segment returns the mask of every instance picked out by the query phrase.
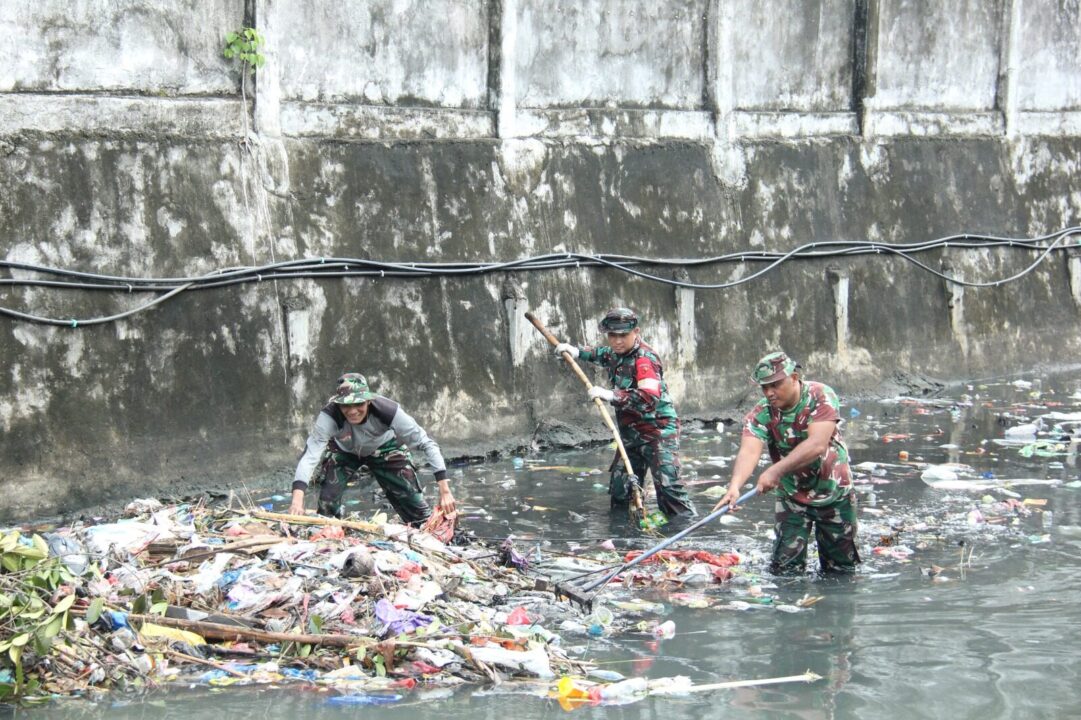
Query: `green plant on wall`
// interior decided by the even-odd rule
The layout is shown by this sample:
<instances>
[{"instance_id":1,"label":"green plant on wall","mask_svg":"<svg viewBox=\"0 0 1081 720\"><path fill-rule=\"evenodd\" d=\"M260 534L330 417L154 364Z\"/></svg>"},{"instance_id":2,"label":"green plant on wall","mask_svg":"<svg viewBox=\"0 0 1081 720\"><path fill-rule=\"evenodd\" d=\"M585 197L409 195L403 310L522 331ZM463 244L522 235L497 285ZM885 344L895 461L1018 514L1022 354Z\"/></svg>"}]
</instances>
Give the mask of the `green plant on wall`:
<instances>
[{"instance_id":1,"label":"green plant on wall","mask_svg":"<svg viewBox=\"0 0 1081 720\"><path fill-rule=\"evenodd\" d=\"M247 136L247 90L249 79L254 70L265 65L265 57L259 50L265 46L265 39L255 28L243 27L236 31L226 33L223 54L225 58L237 60L241 66L241 83L242 99L245 107L244 118L245 136Z\"/></svg>"},{"instance_id":2,"label":"green plant on wall","mask_svg":"<svg viewBox=\"0 0 1081 720\"><path fill-rule=\"evenodd\" d=\"M230 59L237 58L245 67L252 69L260 67L265 63L265 58L258 50L265 45L265 40L255 28L245 27L237 31L226 33L226 43L223 53L225 57Z\"/></svg>"}]
</instances>

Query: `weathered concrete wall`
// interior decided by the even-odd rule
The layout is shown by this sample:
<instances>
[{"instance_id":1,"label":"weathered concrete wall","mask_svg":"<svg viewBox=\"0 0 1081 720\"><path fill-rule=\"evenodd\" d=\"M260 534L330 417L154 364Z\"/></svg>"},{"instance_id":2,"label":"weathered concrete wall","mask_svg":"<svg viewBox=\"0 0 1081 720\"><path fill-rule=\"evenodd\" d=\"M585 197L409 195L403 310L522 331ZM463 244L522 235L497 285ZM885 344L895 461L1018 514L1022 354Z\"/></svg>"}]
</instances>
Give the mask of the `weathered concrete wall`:
<instances>
[{"instance_id":1,"label":"weathered concrete wall","mask_svg":"<svg viewBox=\"0 0 1081 720\"><path fill-rule=\"evenodd\" d=\"M200 0L154 3L131 0L11 0L0 4L0 92L125 92L158 95L197 95L230 93L236 90L235 76L219 58L221 51L221 33L206 33L207 28L233 28L243 23L244 0Z\"/></svg>"},{"instance_id":2,"label":"weathered concrete wall","mask_svg":"<svg viewBox=\"0 0 1081 720\"><path fill-rule=\"evenodd\" d=\"M726 53L730 63L726 72L731 73L733 102L736 108L747 110L826 112L848 111L852 109L853 36L856 17L854 0L825 0L813 3L792 0L764 3L753 0L740 0L724 4L731 15L722 21L731 47Z\"/></svg>"},{"instance_id":3,"label":"weathered concrete wall","mask_svg":"<svg viewBox=\"0 0 1081 720\"><path fill-rule=\"evenodd\" d=\"M882 108L900 108L983 111L995 108L1002 31L1001 24L1003 0L956 0L948 4L927 0L910 0L898 2L880 2L877 26L877 59L873 94L875 106Z\"/></svg>"},{"instance_id":4,"label":"weathered concrete wall","mask_svg":"<svg viewBox=\"0 0 1081 720\"><path fill-rule=\"evenodd\" d=\"M391 3L374 1L344 4L335 2L297 3L293 2L267 3L262 25L276 30L276 58L283 68L281 88L282 99L312 102L435 106L461 108L475 108L487 106L488 70L488 0L409 0Z\"/></svg>"},{"instance_id":5,"label":"weathered concrete wall","mask_svg":"<svg viewBox=\"0 0 1081 720\"><path fill-rule=\"evenodd\" d=\"M554 2L536 0L518 2L516 59L516 103L521 107L533 108L554 107L585 108L614 104L625 107L693 109L704 107L704 66L706 25L700 19L706 16L707 0L681 0L659 3L648 0L580 0L576 2Z\"/></svg>"},{"instance_id":6,"label":"weathered concrete wall","mask_svg":"<svg viewBox=\"0 0 1081 720\"><path fill-rule=\"evenodd\" d=\"M1078 58L1081 53L1081 38L1078 33L1081 26L1081 4L1075 0L1045 0L1041 2L1025 2L1022 6L1024 10L1018 41L1017 69L1024 81L1018 91L1017 103L1022 110L1043 111L1077 110L1081 105L1081 74L1078 70Z\"/></svg>"},{"instance_id":7,"label":"weathered concrete wall","mask_svg":"<svg viewBox=\"0 0 1081 720\"><path fill-rule=\"evenodd\" d=\"M281 0L196 6L180 3L4 4L0 19L0 259L140 277L182 277L303 257L354 257L380 260L482 262L564 251L695 258L844 239L906 244L962 231L1033 236L1077 224L1081 199L1081 91L1070 73L1081 33L1076 2L969 1L952 4L825 0L765 7L755 2L601 0L563 5L522 0L314 4ZM761 354L782 345L842 391L869 386L898 369L953 378L1070 361L1080 352L1081 258L1057 252L1020 281L996 288L960 288L893 256L788 262L760 279L725 290L680 290L606 269L585 268L434 279L295 279L189 292L123 321L76 329L0 319L0 486L9 494L2 519L206 483L224 486L289 466L334 376L354 368L412 411L452 454L516 446L545 419L592 421L580 392L520 314L531 308L565 338L594 341L596 316L613 303L641 310L648 338L668 361L667 376L684 415L715 416L748 396L747 369ZM0 306L58 318L105 316L138 306L149 296L0 285ZM1007 249L921 253L919 261L970 280L992 280L1023 271L1035 254ZM220 57L221 36L246 20L267 34L267 58L248 109L240 99L240 72ZM757 264L724 264L690 270L695 282L730 282L752 274ZM139 44L130 39L130 17L139 21Z\"/></svg>"}]
</instances>

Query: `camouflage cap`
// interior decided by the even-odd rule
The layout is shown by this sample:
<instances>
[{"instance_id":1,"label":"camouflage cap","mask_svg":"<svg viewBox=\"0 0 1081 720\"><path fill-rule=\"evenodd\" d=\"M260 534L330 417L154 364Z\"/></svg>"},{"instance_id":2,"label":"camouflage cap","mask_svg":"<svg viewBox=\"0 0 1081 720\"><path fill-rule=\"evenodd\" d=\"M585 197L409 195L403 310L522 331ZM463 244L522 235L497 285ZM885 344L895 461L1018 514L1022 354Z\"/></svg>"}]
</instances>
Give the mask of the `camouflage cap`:
<instances>
[{"instance_id":1,"label":"camouflage cap","mask_svg":"<svg viewBox=\"0 0 1081 720\"><path fill-rule=\"evenodd\" d=\"M373 398L377 395L370 391L368 383L364 376L356 373L346 373L339 377L335 394L330 398L330 402L349 405L363 403Z\"/></svg>"},{"instance_id":2,"label":"camouflage cap","mask_svg":"<svg viewBox=\"0 0 1081 720\"><path fill-rule=\"evenodd\" d=\"M769 354L761 359L756 365L752 374L753 381L761 385L768 384L784 378L790 375L801 367L783 351L777 351Z\"/></svg>"},{"instance_id":3,"label":"camouflage cap","mask_svg":"<svg viewBox=\"0 0 1081 720\"><path fill-rule=\"evenodd\" d=\"M598 328L602 333L614 333L625 334L630 332L638 327L638 316L634 311L626 307L618 307L609 310L599 323Z\"/></svg>"}]
</instances>

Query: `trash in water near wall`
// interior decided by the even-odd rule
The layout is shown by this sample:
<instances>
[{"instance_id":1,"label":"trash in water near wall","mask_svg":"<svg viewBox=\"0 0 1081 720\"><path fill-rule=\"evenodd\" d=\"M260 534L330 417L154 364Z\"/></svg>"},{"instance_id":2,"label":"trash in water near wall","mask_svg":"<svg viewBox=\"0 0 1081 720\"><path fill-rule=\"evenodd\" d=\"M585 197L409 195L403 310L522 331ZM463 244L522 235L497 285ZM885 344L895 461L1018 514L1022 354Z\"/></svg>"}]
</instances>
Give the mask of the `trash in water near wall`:
<instances>
[{"instance_id":1,"label":"trash in water near wall","mask_svg":"<svg viewBox=\"0 0 1081 720\"><path fill-rule=\"evenodd\" d=\"M261 510L242 512L139 501L128 506L134 517L96 525L58 529L44 537L12 530L0 536L0 593L11 602L0 608L0 647L12 670L0 676L0 693L10 698L98 694L107 690L137 690L163 684L222 686L262 683L297 683L325 688L332 705L375 705L396 702L418 685L426 688L527 678L542 682L562 674L587 674L591 662L570 657L553 628L580 615L521 567L505 562L512 552L475 545L448 545L429 533L387 521L381 514L369 521L281 515Z\"/></svg>"}]
</instances>

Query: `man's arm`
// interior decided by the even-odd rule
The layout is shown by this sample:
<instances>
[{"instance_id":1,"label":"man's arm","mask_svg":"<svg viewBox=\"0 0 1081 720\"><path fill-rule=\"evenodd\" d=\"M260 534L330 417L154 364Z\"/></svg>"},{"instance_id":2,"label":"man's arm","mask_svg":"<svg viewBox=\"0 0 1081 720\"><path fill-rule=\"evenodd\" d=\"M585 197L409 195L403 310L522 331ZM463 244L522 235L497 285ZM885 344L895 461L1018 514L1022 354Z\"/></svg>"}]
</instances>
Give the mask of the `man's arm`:
<instances>
[{"instance_id":1,"label":"man's arm","mask_svg":"<svg viewBox=\"0 0 1081 720\"><path fill-rule=\"evenodd\" d=\"M421 450L425 453L426 460L433 470L439 491L439 505L445 515L450 516L456 514L456 503L450 488L444 459L438 445L410 415L399 406L390 425L396 436L410 447Z\"/></svg>"},{"instance_id":2,"label":"man's arm","mask_svg":"<svg viewBox=\"0 0 1081 720\"><path fill-rule=\"evenodd\" d=\"M321 410L313 425L306 442L305 449L301 456L296 469L292 486L292 492L289 513L296 515L304 515L304 495L324 450L331 438L337 431L337 425L333 419Z\"/></svg>"},{"instance_id":3,"label":"man's arm","mask_svg":"<svg viewBox=\"0 0 1081 720\"><path fill-rule=\"evenodd\" d=\"M811 422L808 428L808 437L803 440L785 457L773 464L760 475L757 487L760 493L764 493L777 487L780 483L780 479L785 475L796 471L812 463L817 459L825 454L828 449L830 441L836 427L836 422L828 421Z\"/></svg>"},{"instance_id":4,"label":"man's arm","mask_svg":"<svg viewBox=\"0 0 1081 720\"><path fill-rule=\"evenodd\" d=\"M765 445L763 441L752 435L744 435L741 440L740 448L733 466L731 481L727 492L714 507L713 512L727 504L733 512L738 509L736 502L740 496L742 487L754 472Z\"/></svg>"}]
</instances>

